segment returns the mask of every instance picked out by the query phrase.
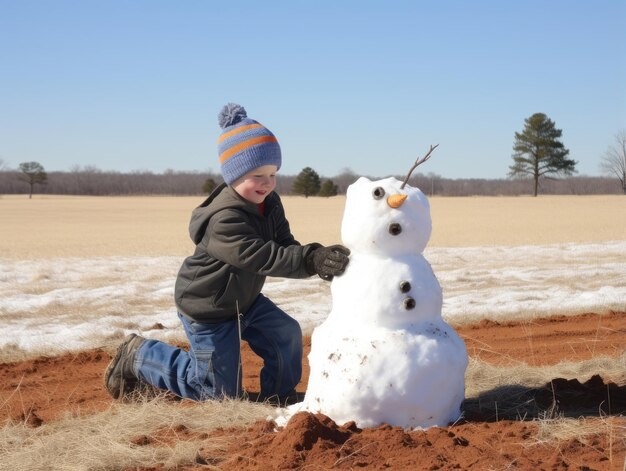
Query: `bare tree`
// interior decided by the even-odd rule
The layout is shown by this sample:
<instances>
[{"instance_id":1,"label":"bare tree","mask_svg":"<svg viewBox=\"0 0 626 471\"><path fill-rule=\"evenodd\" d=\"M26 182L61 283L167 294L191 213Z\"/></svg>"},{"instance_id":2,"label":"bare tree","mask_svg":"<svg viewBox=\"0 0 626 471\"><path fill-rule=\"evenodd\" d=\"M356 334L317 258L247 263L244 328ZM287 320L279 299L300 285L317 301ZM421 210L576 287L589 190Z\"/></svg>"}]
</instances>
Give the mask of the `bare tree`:
<instances>
[{"instance_id":1,"label":"bare tree","mask_svg":"<svg viewBox=\"0 0 626 471\"><path fill-rule=\"evenodd\" d=\"M24 162L19 164L19 169L22 173L18 178L23 181L29 184L30 188L29 200L32 197L34 184L43 184L47 183L47 174L44 168L40 163L36 162Z\"/></svg>"},{"instance_id":2,"label":"bare tree","mask_svg":"<svg viewBox=\"0 0 626 471\"><path fill-rule=\"evenodd\" d=\"M355 182L359 177L350 167L345 167L340 170L340 173L332 178L333 182L337 185L338 189L338 193L345 194L348 186Z\"/></svg>"},{"instance_id":3,"label":"bare tree","mask_svg":"<svg viewBox=\"0 0 626 471\"><path fill-rule=\"evenodd\" d=\"M620 182L624 194L626 195L626 130L621 130L615 137L615 144L609 147L601 159L600 167L607 174L616 176Z\"/></svg>"}]
</instances>

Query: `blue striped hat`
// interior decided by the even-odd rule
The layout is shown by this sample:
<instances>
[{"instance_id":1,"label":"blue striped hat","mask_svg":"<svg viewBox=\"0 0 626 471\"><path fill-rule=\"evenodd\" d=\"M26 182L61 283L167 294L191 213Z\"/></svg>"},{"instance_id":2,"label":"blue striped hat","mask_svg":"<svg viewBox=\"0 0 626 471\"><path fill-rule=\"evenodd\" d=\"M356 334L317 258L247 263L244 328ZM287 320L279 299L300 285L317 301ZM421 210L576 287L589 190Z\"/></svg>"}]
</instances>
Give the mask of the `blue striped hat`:
<instances>
[{"instance_id":1,"label":"blue striped hat","mask_svg":"<svg viewBox=\"0 0 626 471\"><path fill-rule=\"evenodd\" d=\"M266 165L274 165L279 169L281 165L281 151L277 139L271 131L257 121L247 118L246 110L241 106L233 103L229 103L223 107L218 116L218 121L223 131L218 140L218 151L222 175L226 183L230 185L238 179L254 169Z\"/></svg>"}]
</instances>

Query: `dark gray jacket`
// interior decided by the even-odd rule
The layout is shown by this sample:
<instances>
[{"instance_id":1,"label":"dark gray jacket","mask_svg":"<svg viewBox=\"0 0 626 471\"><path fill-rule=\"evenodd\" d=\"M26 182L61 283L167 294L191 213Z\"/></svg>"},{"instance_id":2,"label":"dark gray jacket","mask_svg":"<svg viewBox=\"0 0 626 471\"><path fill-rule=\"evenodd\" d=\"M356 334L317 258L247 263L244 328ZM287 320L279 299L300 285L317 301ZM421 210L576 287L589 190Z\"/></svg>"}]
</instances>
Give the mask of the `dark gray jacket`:
<instances>
[{"instance_id":1,"label":"dark gray jacket","mask_svg":"<svg viewBox=\"0 0 626 471\"><path fill-rule=\"evenodd\" d=\"M236 312L245 313L260 293L267 276L294 278L303 278L311 276L306 267L305 259L319 244L300 245L292 235L279 196L273 191L265 200L265 214L261 216L258 206L242 198L230 187L221 184L192 214L189 229L190 235L196 246L194 254L184 260L178 274L175 286L175 300L179 312L196 321L206 323L216 323L236 318Z\"/></svg>"}]
</instances>

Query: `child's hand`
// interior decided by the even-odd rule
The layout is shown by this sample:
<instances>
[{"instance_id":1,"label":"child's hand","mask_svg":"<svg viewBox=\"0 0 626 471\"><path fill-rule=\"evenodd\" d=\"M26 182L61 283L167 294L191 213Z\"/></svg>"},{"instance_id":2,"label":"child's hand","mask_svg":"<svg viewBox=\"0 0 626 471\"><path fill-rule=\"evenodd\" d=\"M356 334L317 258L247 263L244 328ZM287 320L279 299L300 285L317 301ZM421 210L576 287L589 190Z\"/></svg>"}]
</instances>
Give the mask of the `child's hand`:
<instances>
[{"instance_id":1,"label":"child's hand","mask_svg":"<svg viewBox=\"0 0 626 471\"><path fill-rule=\"evenodd\" d=\"M317 274L324 280L330 281L334 278L332 277L342 275L349 261L350 250L342 245L334 245L327 247L320 247L311 252L307 258L306 262L309 273L313 274Z\"/></svg>"}]
</instances>

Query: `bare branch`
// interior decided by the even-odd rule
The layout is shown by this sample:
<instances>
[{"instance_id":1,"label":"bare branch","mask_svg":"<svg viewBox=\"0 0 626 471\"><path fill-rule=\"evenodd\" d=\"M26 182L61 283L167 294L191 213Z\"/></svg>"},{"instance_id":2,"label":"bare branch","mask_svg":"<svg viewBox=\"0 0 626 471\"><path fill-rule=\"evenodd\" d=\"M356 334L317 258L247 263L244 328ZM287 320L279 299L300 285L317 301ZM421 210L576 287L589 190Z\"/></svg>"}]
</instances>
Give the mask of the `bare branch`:
<instances>
[{"instance_id":1,"label":"bare branch","mask_svg":"<svg viewBox=\"0 0 626 471\"><path fill-rule=\"evenodd\" d=\"M433 151L437 148L439 144L434 145L436 146L431 145L429 150L426 154L425 156L420 159L418 158L414 164L409 171L402 184L400 188L400 189L404 189L404 188L408 181L412 173L416 168L416 167L420 165L429 159Z\"/></svg>"}]
</instances>

